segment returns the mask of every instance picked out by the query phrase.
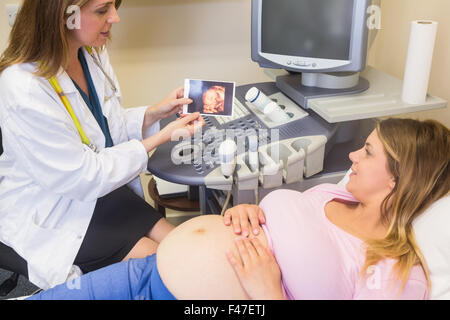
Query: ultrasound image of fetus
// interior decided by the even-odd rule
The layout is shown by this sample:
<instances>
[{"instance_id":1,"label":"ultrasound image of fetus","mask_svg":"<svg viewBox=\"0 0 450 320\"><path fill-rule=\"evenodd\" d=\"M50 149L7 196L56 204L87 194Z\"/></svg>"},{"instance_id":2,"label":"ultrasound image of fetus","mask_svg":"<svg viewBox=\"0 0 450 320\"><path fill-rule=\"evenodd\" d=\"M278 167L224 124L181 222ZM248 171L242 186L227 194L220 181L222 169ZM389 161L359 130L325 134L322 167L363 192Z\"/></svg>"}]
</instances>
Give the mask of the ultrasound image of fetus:
<instances>
[{"instance_id":1,"label":"ultrasound image of fetus","mask_svg":"<svg viewBox=\"0 0 450 320\"><path fill-rule=\"evenodd\" d=\"M203 113L207 113L214 114L220 113L224 111L225 93L225 87L221 86L214 86L209 89L203 94Z\"/></svg>"}]
</instances>

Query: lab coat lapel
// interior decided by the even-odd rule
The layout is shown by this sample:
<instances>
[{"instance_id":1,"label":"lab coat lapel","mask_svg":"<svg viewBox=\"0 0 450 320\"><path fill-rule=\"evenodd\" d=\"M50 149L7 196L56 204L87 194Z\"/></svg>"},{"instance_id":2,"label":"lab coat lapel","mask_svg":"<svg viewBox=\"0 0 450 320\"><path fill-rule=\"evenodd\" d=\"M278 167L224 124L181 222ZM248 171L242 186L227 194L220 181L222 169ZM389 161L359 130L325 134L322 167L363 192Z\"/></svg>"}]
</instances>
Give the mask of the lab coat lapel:
<instances>
[{"instance_id":1,"label":"lab coat lapel","mask_svg":"<svg viewBox=\"0 0 450 320\"><path fill-rule=\"evenodd\" d=\"M81 96L78 91L69 75L61 68L58 73L57 79L64 93L68 99L76 115L81 119L87 117L89 117L90 111L87 106L83 102Z\"/></svg>"},{"instance_id":2,"label":"lab coat lapel","mask_svg":"<svg viewBox=\"0 0 450 320\"><path fill-rule=\"evenodd\" d=\"M83 53L85 56L92 79L96 90L97 95L101 104L103 109L105 97L105 87L104 85L106 80L105 76L98 66L94 62L92 58L83 47ZM77 89L70 78L65 71L61 68L58 73L59 76L57 78L65 94L68 95L72 93L77 93Z\"/></svg>"},{"instance_id":3,"label":"lab coat lapel","mask_svg":"<svg viewBox=\"0 0 450 320\"><path fill-rule=\"evenodd\" d=\"M66 95L77 117L80 122L83 129L93 144L94 143L101 151L105 144L105 138L103 133L100 127L91 111L84 101L74 84L72 80L66 72L61 68L58 74L57 79L63 91ZM99 80L98 78L94 78L91 65L89 66L93 80L97 90L98 83L94 82Z\"/></svg>"},{"instance_id":4,"label":"lab coat lapel","mask_svg":"<svg viewBox=\"0 0 450 320\"><path fill-rule=\"evenodd\" d=\"M60 68L58 72L57 79L63 91L66 95L72 94L77 92L77 90L71 79L68 74L67 74L63 68Z\"/></svg>"}]
</instances>

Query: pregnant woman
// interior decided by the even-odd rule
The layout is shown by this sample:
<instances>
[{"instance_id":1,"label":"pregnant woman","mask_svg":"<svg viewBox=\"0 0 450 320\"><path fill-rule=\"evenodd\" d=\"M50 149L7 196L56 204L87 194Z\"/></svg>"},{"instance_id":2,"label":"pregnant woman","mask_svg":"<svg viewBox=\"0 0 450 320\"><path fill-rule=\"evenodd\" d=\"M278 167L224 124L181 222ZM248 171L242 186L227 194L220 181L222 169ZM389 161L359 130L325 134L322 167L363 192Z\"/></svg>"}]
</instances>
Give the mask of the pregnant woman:
<instances>
[{"instance_id":1,"label":"pregnant woman","mask_svg":"<svg viewBox=\"0 0 450 320\"><path fill-rule=\"evenodd\" d=\"M414 238L411 222L437 200L448 194L450 187L449 159L450 131L444 126L434 121L422 122L404 119L389 119L379 123L362 148L350 154L352 173L346 188L328 184L317 186L302 193L288 190L277 190L265 197L259 206L243 205L228 210L224 220L218 216L204 216L193 219L177 227L159 245L156 255L117 264L81 277L78 286L61 285L32 297L34 299L299 299L426 299L429 285L425 262Z\"/></svg>"}]
</instances>

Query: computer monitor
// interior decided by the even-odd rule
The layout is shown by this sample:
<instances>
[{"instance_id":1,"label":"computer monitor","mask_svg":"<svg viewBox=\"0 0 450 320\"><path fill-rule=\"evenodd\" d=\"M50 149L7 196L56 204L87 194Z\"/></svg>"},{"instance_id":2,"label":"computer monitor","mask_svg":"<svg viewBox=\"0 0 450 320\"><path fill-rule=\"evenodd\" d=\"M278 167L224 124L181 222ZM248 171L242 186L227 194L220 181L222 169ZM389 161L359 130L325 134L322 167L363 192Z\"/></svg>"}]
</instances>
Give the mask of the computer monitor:
<instances>
[{"instance_id":1,"label":"computer monitor","mask_svg":"<svg viewBox=\"0 0 450 320\"><path fill-rule=\"evenodd\" d=\"M252 60L265 68L276 68L303 73L298 79L298 85L293 78L277 80L277 84L282 91L291 91L288 96L300 94L295 100L306 108L308 98L362 92L370 86L365 79L361 79L358 72L366 68L366 62L368 42L367 10L372 0L252 0Z\"/></svg>"}]
</instances>

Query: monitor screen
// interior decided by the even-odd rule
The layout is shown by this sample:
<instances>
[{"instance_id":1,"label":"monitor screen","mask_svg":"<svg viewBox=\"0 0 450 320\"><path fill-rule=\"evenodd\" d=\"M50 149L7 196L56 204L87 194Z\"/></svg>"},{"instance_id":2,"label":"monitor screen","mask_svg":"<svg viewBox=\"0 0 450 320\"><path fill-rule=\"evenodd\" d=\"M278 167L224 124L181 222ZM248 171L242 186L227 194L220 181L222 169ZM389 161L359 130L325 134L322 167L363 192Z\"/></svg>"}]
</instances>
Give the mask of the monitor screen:
<instances>
[{"instance_id":1,"label":"monitor screen","mask_svg":"<svg viewBox=\"0 0 450 320\"><path fill-rule=\"evenodd\" d=\"M261 52L267 53L292 56L339 60L350 60L350 53L354 0L262 0L261 38Z\"/></svg>"}]
</instances>

